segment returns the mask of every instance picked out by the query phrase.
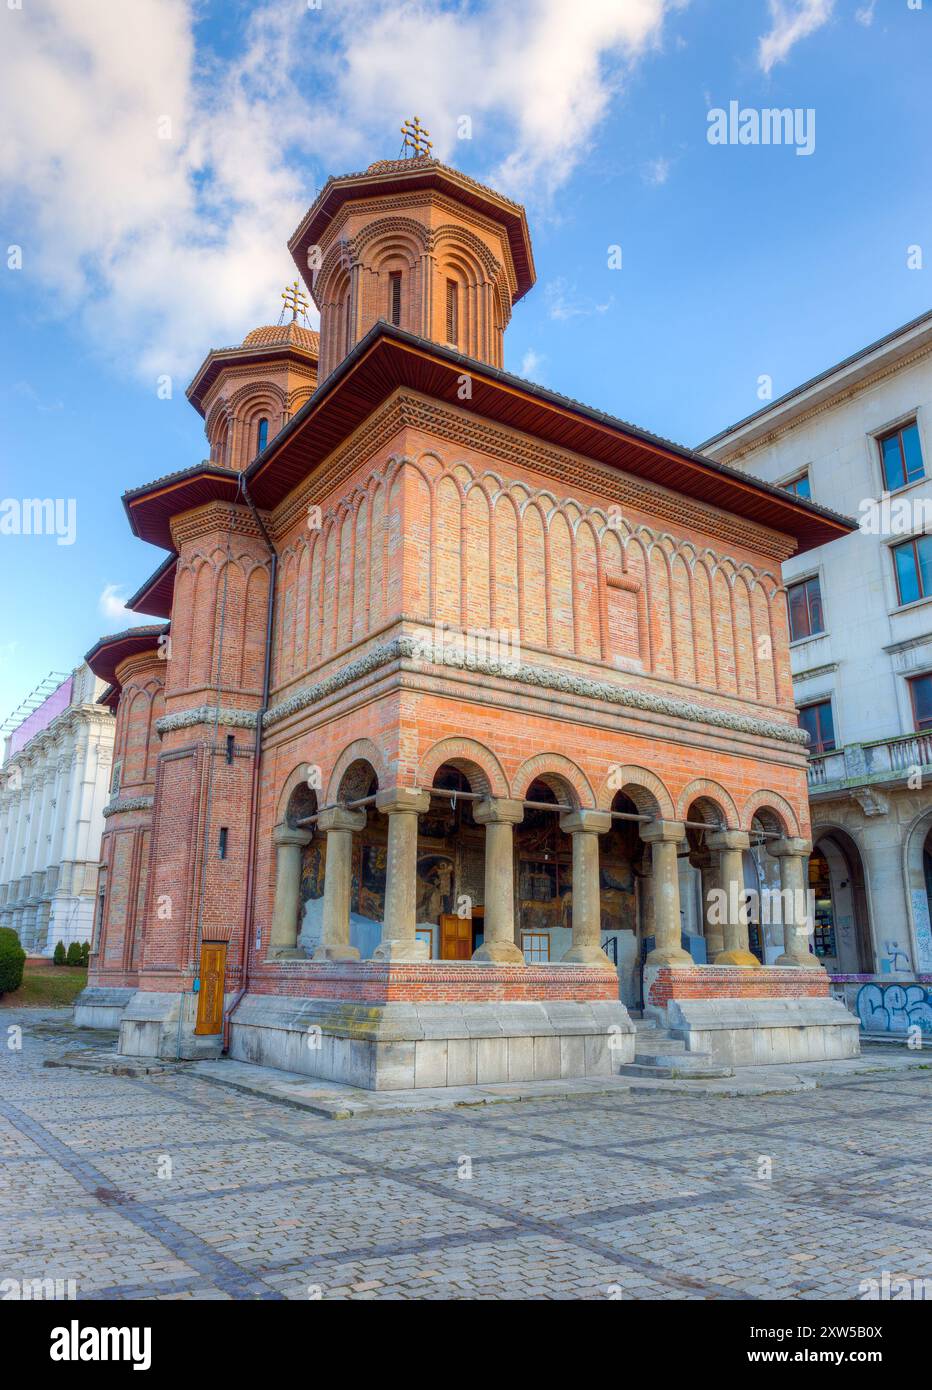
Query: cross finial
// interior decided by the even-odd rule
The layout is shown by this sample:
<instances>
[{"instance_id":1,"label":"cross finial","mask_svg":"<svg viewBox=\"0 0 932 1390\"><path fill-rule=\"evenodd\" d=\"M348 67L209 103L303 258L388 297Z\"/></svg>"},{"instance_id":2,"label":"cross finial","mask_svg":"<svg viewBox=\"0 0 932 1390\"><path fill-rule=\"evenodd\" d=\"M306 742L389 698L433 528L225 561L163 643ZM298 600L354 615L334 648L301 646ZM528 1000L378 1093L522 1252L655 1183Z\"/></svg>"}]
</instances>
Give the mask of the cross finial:
<instances>
[{"instance_id":1,"label":"cross finial","mask_svg":"<svg viewBox=\"0 0 932 1390\"><path fill-rule=\"evenodd\" d=\"M421 124L417 115L412 119L407 119L401 129L403 136L403 149L411 152L411 158L430 154L433 144L429 139L429 132ZM405 157L409 157L406 153Z\"/></svg>"},{"instance_id":2,"label":"cross finial","mask_svg":"<svg viewBox=\"0 0 932 1390\"><path fill-rule=\"evenodd\" d=\"M299 314L305 316L309 301L300 289L297 279L282 293L281 297L285 302L286 308L290 308L292 312L292 321L297 321Z\"/></svg>"}]
</instances>

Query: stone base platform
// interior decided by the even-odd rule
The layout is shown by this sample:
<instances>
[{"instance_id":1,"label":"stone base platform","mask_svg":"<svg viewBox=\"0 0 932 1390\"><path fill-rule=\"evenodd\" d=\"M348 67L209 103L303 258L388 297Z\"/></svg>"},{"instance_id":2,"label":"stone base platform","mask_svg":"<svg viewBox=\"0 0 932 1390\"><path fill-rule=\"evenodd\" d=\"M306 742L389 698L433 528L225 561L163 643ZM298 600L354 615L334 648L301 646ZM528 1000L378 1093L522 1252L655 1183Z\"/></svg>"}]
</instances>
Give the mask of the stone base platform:
<instances>
[{"instance_id":1,"label":"stone base platform","mask_svg":"<svg viewBox=\"0 0 932 1390\"><path fill-rule=\"evenodd\" d=\"M230 1057L371 1090L393 1090L613 1075L634 1056L634 1028L621 1001L499 1002L493 1005L467 1002L361 1004L344 1000L299 999L247 994L232 1013Z\"/></svg>"},{"instance_id":2,"label":"stone base platform","mask_svg":"<svg viewBox=\"0 0 932 1390\"><path fill-rule=\"evenodd\" d=\"M76 1026L92 1028L118 1028L126 1008L136 991L131 987L91 986L86 987L76 998L73 1007L73 1020Z\"/></svg>"},{"instance_id":3,"label":"stone base platform","mask_svg":"<svg viewBox=\"0 0 932 1390\"><path fill-rule=\"evenodd\" d=\"M837 1000L830 997L830 979L824 970L777 966L752 968L713 965L673 969L665 967L644 969L645 1013L686 1044L687 1051L706 1052L731 1065L743 1067L853 1058L860 1055L858 1020Z\"/></svg>"}]
</instances>

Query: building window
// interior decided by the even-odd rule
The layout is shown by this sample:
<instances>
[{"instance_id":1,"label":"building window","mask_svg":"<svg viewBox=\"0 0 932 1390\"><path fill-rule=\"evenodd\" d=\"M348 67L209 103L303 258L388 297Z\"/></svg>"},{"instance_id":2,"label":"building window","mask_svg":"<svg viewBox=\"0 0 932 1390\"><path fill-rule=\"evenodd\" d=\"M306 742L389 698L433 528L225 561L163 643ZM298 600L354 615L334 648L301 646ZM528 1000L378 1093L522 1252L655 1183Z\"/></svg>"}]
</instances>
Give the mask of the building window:
<instances>
[{"instance_id":1,"label":"building window","mask_svg":"<svg viewBox=\"0 0 932 1390\"><path fill-rule=\"evenodd\" d=\"M260 453L265 449L268 441L268 436L269 420L264 417L259 419L258 423L257 438L257 452Z\"/></svg>"},{"instance_id":2,"label":"building window","mask_svg":"<svg viewBox=\"0 0 932 1390\"><path fill-rule=\"evenodd\" d=\"M786 490L796 496L805 499L811 499L811 487L808 473L805 472L788 481L783 485Z\"/></svg>"},{"instance_id":3,"label":"building window","mask_svg":"<svg viewBox=\"0 0 932 1390\"><path fill-rule=\"evenodd\" d=\"M345 347L344 355L348 355L353 345L352 330L352 297L351 293L348 289L344 305L344 325Z\"/></svg>"},{"instance_id":4,"label":"building window","mask_svg":"<svg viewBox=\"0 0 932 1390\"><path fill-rule=\"evenodd\" d=\"M923 535L893 547L893 551L899 604L904 605L932 595L932 535Z\"/></svg>"},{"instance_id":5,"label":"building window","mask_svg":"<svg viewBox=\"0 0 932 1390\"><path fill-rule=\"evenodd\" d=\"M458 346L458 287L456 282L452 280L446 280L446 334L447 342L454 346Z\"/></svg>"},{"instance_id":6,"label":"building window","mask_svg":"<svg viewBox=\"0 0 932 1390\"><path fill-rule=\"evenodd\" d=\"M401 320L401 272L392 272L389 276L389 318L392 325L400 326Z\"/></svg>"},{"instance_id":7,"label":"building window","mask_svg":"<svg viewBox=\"0 0 932 1390\"><path fill-rule=\"evenodd\" d=\"M922 731L932 729L932 674L927 674L910 679L908 683L910 691L915 730Z\"/></svg>"},{"instance_id":8,"label":"building window","mask_svg":"<svg viewBox=\"0 0 932 1390\"><path fill-rule=\"evenodd\" d=\"M893 491L924 476L924 470L917 422L913 421L879 438L884 485L888 491Z\"/></svg>"},{"instance_id":9,"label":"building window","mask_svg":"<svg viewBox=\"0 0 932 1390\"><path fill-rule=\"evenodd\" d=\"M228 836L228 827L220 827L218 842L218 858L223 859L227 858Z\"/></svg>"},{"instance_id":10,"label":"building window","mask_svg":"<svg viewBox=\"0 0 932 1390\"><path fill-rule=\"evenodd\" d=\"M550 962L550 933L524 931L522 935L522 948L526 964L538 964Z\"/></svg>"},{"instance_id":11,"label":"building window","mask_svg":"<svg viewBox=\"0 0 932 1390\"><path fill-rule=\"evenodd\" d=\"M807 638L825 631L819 582L818 577L813 577L800 583L789 585L788 590L789 620L791 641Z\"/></svg>"},{"instance_id":12,"label":"building window","mask_svg":"<svg viewBox=\"0 0 932 1390\"><path fill-rule=\"evenodd\" d=\"M813 754L828 753L836 748L835 740L831 700L825 700L802 707L798 712L798 723L810 736L809 752Z\"/></svg>"}]
</instances>

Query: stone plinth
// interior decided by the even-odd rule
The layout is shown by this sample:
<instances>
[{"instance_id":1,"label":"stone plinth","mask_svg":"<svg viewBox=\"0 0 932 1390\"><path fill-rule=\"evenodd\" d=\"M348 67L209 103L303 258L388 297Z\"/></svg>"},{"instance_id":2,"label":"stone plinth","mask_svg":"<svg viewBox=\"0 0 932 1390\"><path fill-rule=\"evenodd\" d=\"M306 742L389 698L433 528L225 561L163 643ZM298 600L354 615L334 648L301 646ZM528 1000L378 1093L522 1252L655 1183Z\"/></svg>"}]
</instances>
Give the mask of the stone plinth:
<instances>
[{"instance_id":1,"label":"stone plinth","mask_svg":"<svg viewBox=\"0 0 932 1390\"><path fill-rule=\"evenodd\" d=\"M376 1005L345 1001L247 994L233 1012L230 1053L233 1058L374 1090L471 1085L504 1082L609 1076L634 1058L635 1029L620 1001L554 1001L429 1003L393 1002Z\"/></svg>"},{"instance_id":2,"label":"stone plinth","mask_svg":"<svg viewBox=\"0 0 932 1390\"><path fill-rule=\"evenodd\" d=\"M829 976L820 968L710 966L682 969L646 968L644 979L645 1012L686 1043L688 1051L711 1052L717 1059L739 1066L796 1063L858 1056L860 1051L858 1021L838 1000L831 998Z\"/></svg>"}]
</instances>

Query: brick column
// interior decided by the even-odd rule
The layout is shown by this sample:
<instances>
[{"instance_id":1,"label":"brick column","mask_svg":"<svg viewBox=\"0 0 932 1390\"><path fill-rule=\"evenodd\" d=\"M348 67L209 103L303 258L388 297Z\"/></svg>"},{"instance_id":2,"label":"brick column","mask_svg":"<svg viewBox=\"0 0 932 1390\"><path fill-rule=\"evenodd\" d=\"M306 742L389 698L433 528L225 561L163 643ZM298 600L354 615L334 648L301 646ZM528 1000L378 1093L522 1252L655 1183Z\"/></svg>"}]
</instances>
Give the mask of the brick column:
<instances>
[{"instance_id":1,"label":"brick column","mask_svg":"<svg viewBox=\"0 0 932 1390\"><path fill-rule=\"evenodd\" d=\"M748 915L742 853L749 848L750 840L746 831L722 830L707 836L706 843L709 849L719 853L719 885L725 897L724 948L715 958L714 963L720 965L736 965L744 967L757 967L761 964L749 949Z\"/></svg>"},{"instance_id":2,"label":"brick column","mask_svg":"<svg viewBox=\"0 0 932 1390\"><path fill-rule=\"evenodd\" d=\"M474 805L474 820L485 827L485 893L484 942L473 954L473 960L524 965L524 954L515 942L514 885L514 870L513 866L514 844L513 827L524 818L523 801L487 798Z\"/></svg>"},{"instance_id":3,"label":"brick column","mask_svg":"<svg viewBox=\"0 0 932 1390\"><path fill-rule=\"evenodd\" d=\"M591 810L578 810L560 817L560 828L572 837L573 886L572 891L572 946L563 958L563 962L615 967L601 948L601 916L598 836L611 829L610 813Z\"/></svg>"},{"instance_id":4,"label":"brick column","mask_svg":"<svg viewBox=\"0 0 932 1390\"><path fill-rule=\"evenodd\" d=\"M646 958L645 964L655 966L685 967L693 965L692 956L681 947L682 927L680 917L680 900L677 849L686 836L682 822L657 820L640 825L640 838L651 844L652 860L655 947Z\"/></svg>"},{"instance_id":5,"label":"brick column","mask_svg":"<svg viewBox=\"0 0 932 1390\"><path fill-rule=\"evenodd\" d=\"M349 920L352 884L352 863L353 833L362 830L367 822L365 812L336 807L322 811L318 817L316 828L327 835L322 939L314 953L313 960L359 960L359 950L350 945L350 924Z\"/></svg>"},{"instance_id":6,"label":"brick column","mask_svg":"<svg viewBox=\"0 0 932 1390\"><path fill-rule=\"evenodd\" d=\"M784 928L784 952L775 960L774 965L807 968L824 968L819 960L809 949L810 926L807 905L808 876L807 863L812 850L812 840L795 837L784 837L766 843L767 853L779 859L782 909Z\"/></svg>"},{"instance_id":7,"label":"brick column","mask_svg":"<svg viewBox=\"0 0 932 1390\"><path fill-rule=\"evenodd\" d=\"M300 955L297 949L299 901L302 851L312 838L311 832L281 824L273 830L273 841L276 846L276 886L269 946L269 956Z\"/></svg>"},{"instance_id":8,"label":"brick column","mask_svg":"<svg viewBox=\"0 0 932 1390\"><path fill-rule=\"evenodd\" d=\"M724 950L724 939L723 928L720 923L711 923L709 911L712 893L719 888L718 857L706 848L696 851L692 851L689 856L689 863L700 872L701 886L703 934L706 944L707 961L711 962L716 954Z\"/></svg>"},{"instance_id":9,"label":"brick column","mask_svg":"<svg viewBox=\"0 0 932 1390\"><path fill-rule=\"evenodd\" d=\"M389 819L388 833L385 908L381 939L372 959L387 961L421 961L429 958L428 942L416 939L416 876L418 816L429 808L430 800L429 792L399 787L377 792L376 805Z\"/></svg>"}]
</instances>

